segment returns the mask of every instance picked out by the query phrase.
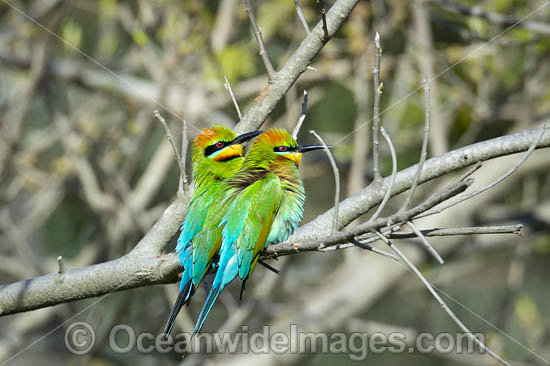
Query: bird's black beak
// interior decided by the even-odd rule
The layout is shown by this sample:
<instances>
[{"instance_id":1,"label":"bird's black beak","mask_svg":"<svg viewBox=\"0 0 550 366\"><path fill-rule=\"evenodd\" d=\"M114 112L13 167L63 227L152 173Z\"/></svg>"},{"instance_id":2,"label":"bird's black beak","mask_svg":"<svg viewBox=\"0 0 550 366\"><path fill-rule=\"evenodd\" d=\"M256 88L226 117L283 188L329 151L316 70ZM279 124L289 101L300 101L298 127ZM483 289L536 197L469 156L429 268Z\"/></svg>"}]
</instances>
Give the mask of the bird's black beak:
<instances>
[{"instance_id":1,"label":"bird's black beak","mask_svg":"<svg viewBox=\"0 0 550 366\"><path fill-rule=\"evenodd\" d=\"M264 131L252 131L254 132L245 133L238 136L233 140L231 144L241 144L261 134Z\"/></svg>"},{"instance_id":2,"label":"bird's black beak","mask_svg":"<svg viewBox=\"0 0 550 366\"><path fill-rule=\"evenodd\" d=\"M324 147L323 145L313 144L311 145L302 145L297 148L296 151L301 153L311 151L322 149L324 149ZM330 146L326 146L330 149L334 149L336 147Z\"/></svg>"}]
</instances>

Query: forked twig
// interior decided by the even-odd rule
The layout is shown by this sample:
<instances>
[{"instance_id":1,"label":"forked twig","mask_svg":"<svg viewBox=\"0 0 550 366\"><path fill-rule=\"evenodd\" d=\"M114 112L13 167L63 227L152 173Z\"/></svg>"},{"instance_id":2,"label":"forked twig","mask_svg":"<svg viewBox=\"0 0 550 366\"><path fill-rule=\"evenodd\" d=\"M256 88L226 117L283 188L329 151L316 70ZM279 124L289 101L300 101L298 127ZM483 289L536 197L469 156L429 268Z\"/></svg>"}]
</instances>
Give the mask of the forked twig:
<instances>
[{"instance_id":1,"label":"forked twig","mask_svg":"<svg viewBox=\"0 0 550 366\"><path fill-rule=\"evenodd\" d=\"M313 130L309 130L310 134L314 135L321 143L323 146L324 150L328 157L333 171L335 183L334 208L334 214L333 218L332 225L331 235L334 235L338 230L338 224L340 193L340 181L339 170L334 159L332 154L329 149L329 148L319 134L318 134Z\"/></svg>"},{"instance_id":2,"label":"forked twig","mask_svg":"<svg viewBox=\"0 0 550 366\"><path fill-rule=\"evenodd\" d=\"M421 241L421 242L428 251L439 263L440 264L444 264L444 261L439 254L431 245L419 229L414 225L412 221L407 221L406 224L412 229L415 234Z\"/></svg>"},{"instance_id":3,"label":"forked twig","mask_svg":"<svg viewBox=\"0 0 550 366\"><path fill-rule=\"evenodd\" d=\"M546 128L546 123L541 128L541 130L537 137L533 141L529 148L523 155L521 159L510 169L504 174L491 183L473 192L456 198L456 199L449 202L441 207L433 209L418 216L417 218L424 217L439 213L446 209L456 205L463 202L492 188L512 174L525 162L534 151L545 132Z\"/></svg>"}]
</instances>

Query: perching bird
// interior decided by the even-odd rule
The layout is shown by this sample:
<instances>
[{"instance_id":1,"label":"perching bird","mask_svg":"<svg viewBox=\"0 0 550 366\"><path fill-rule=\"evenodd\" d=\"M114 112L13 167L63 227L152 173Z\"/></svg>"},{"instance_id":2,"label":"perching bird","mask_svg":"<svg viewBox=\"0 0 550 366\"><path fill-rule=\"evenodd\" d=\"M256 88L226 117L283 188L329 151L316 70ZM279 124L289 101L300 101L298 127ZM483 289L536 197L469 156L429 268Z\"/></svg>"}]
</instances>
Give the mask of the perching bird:
<instances>
[{"instance_id":1,"label":"perching bird","mask_svg":"<svg viewBox=\"0 0 550 366\"><path fill-rule=\"evenodd\" d=\"M165 337L171 332L176 317L181 309L188 301L210 267L215 255L219 251L221 240L209 240L208 235L202 235L203 228L209 209L213 204L214 197L221 187L220 183L235 173L243 163L243 149L241 144L258 135L261 131L246 133L238 136L229 128L222 126L214 126L210 128L203 129L194 141L192 148L194 191L181 232L177 242L176 251L179 255L179 262L184 268L180 285L180 292L166 325L164 329Z\"/></svg>"},{"instance_id":2,"label":"perching bird","mask_svg":"<svg viewBox=\"0 0 550 366\"><path fill-rule=\"evenodd\" d=\"M269 244L286 240L302 220L305 193L298 168L303 152L322 149L322 145L312 145L300 146L286 130L274 129L265 132L256 139L245 156L242 166L235 174L221 183L222 187L214 200L214 207L209 211L205 226L209 226L212 236L221 235L222 239L217 272L211 289L204 304L196 324L194 333L200 332L206 318L216 300L226 285L238 276L243 281L241 293L259 258L260 252ZM211 224L219 222L217 226Z\"/></svg>"}]
</instances>

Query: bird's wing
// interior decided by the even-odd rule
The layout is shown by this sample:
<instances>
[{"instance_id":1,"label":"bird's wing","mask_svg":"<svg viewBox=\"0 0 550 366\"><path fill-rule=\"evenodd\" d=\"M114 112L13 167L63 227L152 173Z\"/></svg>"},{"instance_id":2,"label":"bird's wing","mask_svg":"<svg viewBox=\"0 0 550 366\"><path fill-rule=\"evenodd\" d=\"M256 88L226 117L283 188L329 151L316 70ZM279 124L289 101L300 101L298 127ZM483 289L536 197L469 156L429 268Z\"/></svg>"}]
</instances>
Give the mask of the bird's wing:
<instances>
[{"instance_id":1,"label":"bird's wing","mask_svg":"<svg viewBox=\"0 0 550 366\"><path fill-rule=\"evenodd\" d=\"M274 218L281 202L282 192L280 180L275 174L268 174L263 178L258 180L241 191L235 198L229 207L220 225L223 226L223 246L230 246L235 242L238 253L239 278L245 279L253 269L260 253L263 249Z\"/></svg>"},{"instance_id":2,"label":"bird's wing","mask_svg":"<svg viewBox=\"0 0 550 366\"><path fill-rule=\"evenodd\" d=\"M226 192L222 190L218 190L212 199L208 208L208 213L202 229L194 237L192 243L193 247L192 260L192 276L193 282L196 286L203 278L219 250L222 242L222 228L219 224L223 217L229 202Z\"/></svg>"},{"instance_id":3,"label":"bird's wing","mask_svg":"<svg viewBox=\"0 0 550 366\"><path fill-rule=\"evenodd\" d=\"M181 256L197 233L201 231L204 225L210 207L212 203L214 194L210 194L209 190L204 190L201 192L195 192L188 208L186 217L182 224L181 233L177 242L176 251Z\"/></svg>"},{"instance_id":4,"label":"bird's wing","mask_svg":"<svg viewBox=\"0 0 550 366\"><path fill-rule=\"evenodd\" d=\"M268 236L266 245L274 244L285 241L289 236L298 226L301 221L303 216L305 196L305 191L300 180L298 184L282 186L283 190L282 198L278 212L274 219L273 223Z\"/></svg>"}]
</instances>

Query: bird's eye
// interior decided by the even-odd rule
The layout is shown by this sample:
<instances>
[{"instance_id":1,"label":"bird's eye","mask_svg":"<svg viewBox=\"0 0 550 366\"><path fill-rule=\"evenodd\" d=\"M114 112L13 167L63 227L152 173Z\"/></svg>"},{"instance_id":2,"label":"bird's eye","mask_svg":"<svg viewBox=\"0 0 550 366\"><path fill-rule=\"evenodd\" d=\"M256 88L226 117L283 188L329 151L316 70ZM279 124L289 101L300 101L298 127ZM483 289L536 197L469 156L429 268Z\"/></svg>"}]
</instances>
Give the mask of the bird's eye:
<instances>
[{"instance_id":1,"label":"bird's eye","mask_svg":"<svg viewBox=\"0 0 550 366\"><path fill-rule=\"evenodd\" d=\"M224 143L221 141L217 141L219 142L215 142L217 143L215 144L217 148L221 148L224 147Z\"/></svg>"},{"instance_id":2,"label":"bird's eye","mask_svg":"<svg viewBox=\"0 0 550 366\"><path fill-rule=\"evenodd\" d=\"M276 149L280 152L285 152L287 151L287 147L285 146L280 146Z\"/></svg>"}]
</instances>

